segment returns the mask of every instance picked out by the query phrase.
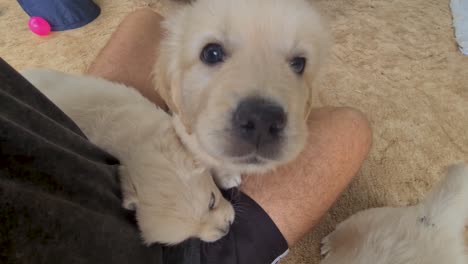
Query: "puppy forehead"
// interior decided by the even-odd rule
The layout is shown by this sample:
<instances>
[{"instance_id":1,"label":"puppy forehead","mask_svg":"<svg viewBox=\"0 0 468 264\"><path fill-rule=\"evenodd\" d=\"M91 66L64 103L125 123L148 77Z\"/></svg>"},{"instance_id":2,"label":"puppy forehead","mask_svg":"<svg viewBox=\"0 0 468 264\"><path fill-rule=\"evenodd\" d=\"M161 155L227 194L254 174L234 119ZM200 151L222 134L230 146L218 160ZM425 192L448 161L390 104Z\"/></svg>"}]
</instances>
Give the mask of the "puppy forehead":
<instances>
[{"instance_id":1,"label":"puppy forehead","mask_svg":"<svg viewBox=\"0 0 468 264\"><path fill-rule=\"evenodd\" d=\"M286 53L306 53L313 35L319 35L320 24L319 15L306 0L199 0L192 7L186 27L190 39L194 40L195 50L199 50L202 45L211 42L219 42L232 49L248 45L259 45L279 50Z\"/></svg>"}]
</instances>

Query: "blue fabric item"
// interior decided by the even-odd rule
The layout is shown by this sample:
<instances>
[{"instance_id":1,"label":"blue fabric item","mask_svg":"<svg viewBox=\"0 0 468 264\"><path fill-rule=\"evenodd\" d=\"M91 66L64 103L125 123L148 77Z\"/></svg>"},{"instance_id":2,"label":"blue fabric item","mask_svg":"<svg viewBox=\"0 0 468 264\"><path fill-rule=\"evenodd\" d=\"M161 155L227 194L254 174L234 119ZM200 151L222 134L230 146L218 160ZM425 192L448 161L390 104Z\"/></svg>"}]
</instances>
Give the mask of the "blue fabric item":
<instances>
[{"instance_id":1,"label":"blue fabric item","mask_svg":"<svg viewBox=\"0 0 468 264\"><path fill-rule=\"evenodd\" d=\"M52 31L62 31L81 27L89 23L99 16L101 9L91 0L19 0L17 1L29 16L37 16L43 18L48 21L51 27Z\"/></svg>"},{"instance_id":2,"label":"blue fabric item","mask_svg":"<svg viewBox=\"0 0 468 264\"><path fill-rule=\"evenodd\" d=\"M451 0L451 7L453 15L453 21L455 32L456 39L461 51L466 55L468 55L468 0Z\"/></svg>"}]
</instances>

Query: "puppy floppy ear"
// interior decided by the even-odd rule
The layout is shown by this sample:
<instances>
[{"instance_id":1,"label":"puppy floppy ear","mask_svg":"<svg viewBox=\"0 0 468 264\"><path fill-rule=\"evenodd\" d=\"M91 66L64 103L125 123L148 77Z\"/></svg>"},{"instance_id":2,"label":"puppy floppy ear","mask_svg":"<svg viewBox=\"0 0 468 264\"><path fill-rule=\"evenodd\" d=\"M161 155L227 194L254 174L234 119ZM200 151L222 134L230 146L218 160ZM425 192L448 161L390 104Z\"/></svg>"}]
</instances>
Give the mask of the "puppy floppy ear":
<instances>
[{"instance_id":1,"label":"puppy floppy ear","mask_svg":"<svg viewBox=\"0 0 468 264\"><path fill-rule=\"evenodd\" d=\"M153 79L155 86L155 88L168 106L170 111L177 114L180 112L173 94L174 93L173 86L174 78L171 73L169 68L171 63L170 60L169 51L167 45L163 40L157 54L156 62L155 66L153 70Z\"/></svg>"},{"instance_id":2,"label":"puppy floppy ear","mask_svg":"<svg viewBox=\"0 0 468 264\"><path fill-rule=\"evenodd\" d=\"M306 120L307 120L313 108L315 92L316 80L321 78L324 72L323 70L326 66L329 58L330 52L330 47L332 43L331 36L327 33L326 33L324 28L322 28L322 32L318 33L314 44L316 48L315 54L313 55L312 60L308 66L308 68L305 73L305 80L307 88L307 98L305 110L305 116Z\"/></svg>"},{"instance_id":3,"label":"puppy floppy ear","mask_svg":"<svg viewBox=\"0 0 468 264\"><path fill-rule=\"evenodd\" d=\"M184 110L184 106L182 92L182 76L183 74L180 70L181 66L175 62L179 59L175 56L170 56L171 48L164 40L161 45L153 73L156 89L167 105L171 113L178 116L188 134L192 134L192 126L187 114Z\"/></svg>"},{"instance_id":4,"label":"puppy floppy ear","mask_svg":"<svg viewBox=\"0 0 468 264\"><path fill-rule=\"evenodd\" d=\"M307 92L305 110L305 118L307 121L313 108L313 94L314 80L315 80L314 76L307 76L306 79Z\"/></svg>"},{"instance_id":5,"label":"puppy floppy ear","mask_svg":"<svg viewBox=\"0 0 468 264\"><path fill-rule=\"evenodd\" d=\"M307 120L313 108L313 99L316 94L315 92L316 80L320 78L323 73L323 68L327 65L331 52L331 47L333 43L333 37L330 33L330 28L329 23L325 17L323 17L317 12L314 4L308 1L308 3L312 9L311 10L314 15L310 15L308 19L313 19L307 23L309 30L306 36L310 47L314 47L311 53L308 54L307 68L305 74L305 80L307 88L307 98L305 110L305 117Z\"/></svg>"}]
</instances>

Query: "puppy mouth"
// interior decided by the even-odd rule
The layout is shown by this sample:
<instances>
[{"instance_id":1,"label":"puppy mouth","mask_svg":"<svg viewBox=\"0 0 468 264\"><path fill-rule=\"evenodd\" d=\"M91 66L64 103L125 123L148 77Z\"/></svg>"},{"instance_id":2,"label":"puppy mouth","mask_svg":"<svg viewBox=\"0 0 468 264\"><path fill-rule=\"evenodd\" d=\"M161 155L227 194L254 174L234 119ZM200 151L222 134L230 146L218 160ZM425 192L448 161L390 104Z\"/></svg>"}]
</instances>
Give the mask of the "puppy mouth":
<instances>
[{"instance_id":1,"label":"puppy mouth","mask_svg":"<svg viewBox=\"0 0 468 264\"><path fill-rule=\"evenodd\" d=\"M230 226L227 226L223 228L218 228L218 230L223 236L229 233L230 230Z\"/></svg>"},{"instance_id":2,"label":"puppy mouth","mask_svg":"<svg viewBox=\"0 0 468 264\"><path fill-rule=\"evenodd\" d=\"M268 159L264 158L260 156L256 153L252 153L252 154L247 155L240 157L239 157L232 159L233 162L238 164L255 165L262 165L268 163Z\"/></svg>"},{"instance_id":3,"label":"puppy mouth","mask_svg":"<svg viewBox=\"0 0 468 264\"><path fill-rule=\"evenodd\" d=\"M244 162L244 163L249 164L263 164L264 162L265 161L261 160L261 158L257 156L253 156L255 157L247 158Z\"/></svg>"}]
</instances>

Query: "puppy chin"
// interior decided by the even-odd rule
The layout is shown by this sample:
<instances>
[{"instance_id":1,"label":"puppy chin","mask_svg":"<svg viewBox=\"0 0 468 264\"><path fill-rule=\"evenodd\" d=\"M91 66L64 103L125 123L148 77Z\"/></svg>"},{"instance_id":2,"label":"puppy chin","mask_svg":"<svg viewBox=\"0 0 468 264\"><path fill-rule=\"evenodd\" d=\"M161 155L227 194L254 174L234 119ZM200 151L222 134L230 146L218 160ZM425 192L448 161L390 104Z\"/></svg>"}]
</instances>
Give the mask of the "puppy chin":
<instances>
[{"instance_id":1,"label":"puppy chin","mask_svg":"<svg viewBox=\"0 0 468 264\"><path fill-rule=\"evenodd\" d=\"M246 160L230 159L226 159L228 164L225 166L231 168L231 170L240 171L243 173L250 173L261 174L269 172L284 164L288 163L295 159L301 152L302 148L297 148L293 152L286 155L282 155L281 158L276 160L272 159L266 159L261 157L257 157L247 158Z\"/></svg>"},{"instance_id":2,"label":"puppy chin","mask_svg":"<svg viewBox=\"0 0 468 264\"><path fill-rule=\"evenodd\" d=\"M262 174L273 170L283 163L269 160L267 161L262 162L264 163L255 163L257 162L249 163L238 163L230 162L230 166L231 170L240 171L243 173L247 173L251 174L253 173L258 174Z\"/></svg>"}]
</instances>

